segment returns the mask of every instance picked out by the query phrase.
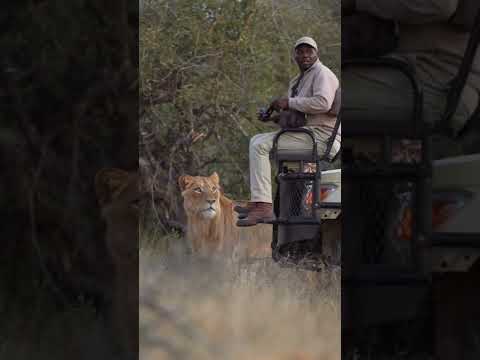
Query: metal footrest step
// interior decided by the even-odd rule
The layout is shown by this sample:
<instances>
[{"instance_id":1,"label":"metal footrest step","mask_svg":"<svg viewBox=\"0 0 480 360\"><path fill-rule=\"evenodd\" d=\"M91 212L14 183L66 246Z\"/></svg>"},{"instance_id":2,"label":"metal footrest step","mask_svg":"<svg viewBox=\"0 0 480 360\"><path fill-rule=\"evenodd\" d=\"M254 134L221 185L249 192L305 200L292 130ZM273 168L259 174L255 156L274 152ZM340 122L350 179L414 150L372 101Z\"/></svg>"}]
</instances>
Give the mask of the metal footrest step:
<instances>
[{"instance_id":1,"label":"metal footrest step","mask_svg":"<svg viewBox=\"0 0 480 360\"><path fill-rule=\"evenodd\" d=\"M320 208L323 209L341 209L341 203L335 202L336 203L330 202L323 202L320 204Z\"/></svg>"},{"instance_id":2,"label":"metal footrest step","mask_svg":"<svg viewBox=\"0 0 480 360\"><path fill-rule=\"evenodd\" d=\"M319 225L322 223L321 222L314 218L309 217L307 218L278 218L270 221L266 221L262 223L268 224L277 225Z\"/></svg>"},{"instance_id":3,"label":"metal footrest step","mask_svg":"<svg viewBox=\"0 0 480 360\"><path fill-rule=\"evenodd\" d=\"M427 252L431 271L436 272L467 272L477 262L480 257L480 234L476 233L458 233L436 232L431 235L431 247Z\"/></svg>"},{"instance_id":4,"label":"metal footrest step","mask_svg":"<svg viewBox=\"0 0 480 360\"><path fill-rule=\"evenodd\" d=\"M362 166L346 166L342 168L343 176L358 177L384 177L407 178L412 178L423 177L428 176L432 172L424 166L417 165L399 164L391 164L393 165L377 166L370 166L366 165Z\"/></svg>"},{"instance_id":5,"label":"metal footrest step","mask_svg":"<svg viewBox=\"0 0 480 360\"><path fill-rule=\"evenodd\" d=\"M292 173L281 173L277 176L281 179L288 180L314 180L315 178L315 173L314 173L294 172Z\"/></svg>"},{"instance_id":6,"label":"metal footrest step","mask_svg":"<svg viewBox=\"0 0 480 360\"><path fill-rule=\"evenodd\" d=\"M463 233L441 232L436 232L431 235L431 241L432 247L442 247L465 248L476 248L480 249L480 233Z\"/></svg>"}]
</instances>

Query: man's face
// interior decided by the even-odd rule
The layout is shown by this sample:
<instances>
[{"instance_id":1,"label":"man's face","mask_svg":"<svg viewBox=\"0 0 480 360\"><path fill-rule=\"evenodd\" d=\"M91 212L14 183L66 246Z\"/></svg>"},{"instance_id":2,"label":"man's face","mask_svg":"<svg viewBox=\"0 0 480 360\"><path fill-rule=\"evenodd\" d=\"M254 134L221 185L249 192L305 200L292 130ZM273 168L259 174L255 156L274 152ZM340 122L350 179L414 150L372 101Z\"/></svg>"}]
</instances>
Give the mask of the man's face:
<instances>
[{"instance_id":1,"label":"man's face","mask_svg":"<svg viewBox=\"0 0 480 360\"><path fill-rule=\"evenodd\" d=\"M299 67L302 71L304 71L311 67L315 62L318 59L316 50L312 47L308 45L304 44L298 46L295 50L295 59Z\"/></svg>"}]
</instances>

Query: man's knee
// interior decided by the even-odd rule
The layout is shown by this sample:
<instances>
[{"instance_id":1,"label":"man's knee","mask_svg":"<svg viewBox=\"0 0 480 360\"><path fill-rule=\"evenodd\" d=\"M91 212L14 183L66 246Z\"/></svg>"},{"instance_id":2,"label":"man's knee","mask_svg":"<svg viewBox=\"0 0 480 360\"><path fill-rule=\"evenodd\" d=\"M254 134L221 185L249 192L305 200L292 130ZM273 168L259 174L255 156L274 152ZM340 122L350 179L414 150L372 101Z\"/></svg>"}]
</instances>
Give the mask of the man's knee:
<instances>
[{"instance_id":1,"label":"man's knee","mask_svg":"<svg viewBox=\"0 0 480 360\"><path fill-rule=\"evenodd\" d=\"M257 154L261 154L263 155L268 154L272 147L272 141L267 138L264 136L262 136L266 134L257 134L251 138L249 148L250 148L250 152L253 152Z\"/></svg>"}]
</instances>

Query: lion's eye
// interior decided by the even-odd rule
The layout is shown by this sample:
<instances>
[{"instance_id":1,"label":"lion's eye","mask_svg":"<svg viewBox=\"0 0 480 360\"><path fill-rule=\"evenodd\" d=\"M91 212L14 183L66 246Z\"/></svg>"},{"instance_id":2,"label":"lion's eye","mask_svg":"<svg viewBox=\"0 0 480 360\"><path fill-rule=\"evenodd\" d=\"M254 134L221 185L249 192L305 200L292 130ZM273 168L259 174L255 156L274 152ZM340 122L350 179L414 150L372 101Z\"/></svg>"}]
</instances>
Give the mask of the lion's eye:
<instances>
[{"instance_id":1,"label":"lion's eye","mask_svg":"<svg viewBox=\"0 0 480 360\"><path fill-rule=\"evenodd\" d=\"M198 187L194 189L195 192L200 193L202 192L202 189L199 187Z\"/></svg>"},{"instance_id":2,"label":"lion's eye","mask_svg":"<svg viewBox=\"0 0 480 360\"><path fill-rule=\"evenodd\" d=\"M212 189L213 192L217 192L218 188L217 190L217 187L214 186Z\"/></svg>"}]
</instances>

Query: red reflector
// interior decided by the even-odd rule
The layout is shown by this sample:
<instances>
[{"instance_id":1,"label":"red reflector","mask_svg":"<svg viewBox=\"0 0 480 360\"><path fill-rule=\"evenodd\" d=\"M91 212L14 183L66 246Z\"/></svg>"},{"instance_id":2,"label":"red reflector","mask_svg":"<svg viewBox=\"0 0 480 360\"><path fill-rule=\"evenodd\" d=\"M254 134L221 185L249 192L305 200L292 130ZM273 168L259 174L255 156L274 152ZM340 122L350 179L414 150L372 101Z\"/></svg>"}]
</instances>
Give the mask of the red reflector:
<instances>
[{"instance_id":1,"label":"red reflector","mask_svg":"<svg viewBox=\"0 0 480 360\"><path fill-rule=\"evenodd\" d=\"M470 192L464 191L447 191L443 192L438 192L434 194L434 199L432 205L432 229L434 230L446 223L451 216L457 211L464 207L467 201L471 199L472 195ZM406 207L401 215L401 220L397 230L397 235L399 239L405 240L409 240L412 238L413 218L412 208Z\"/></svg>"},{"instance_id":2,"label":"red reflector","mask_svg":"<svg viewBox=\"0 0 480 360\"><path fill-rule=\"evenodd\" d=\"M335 191L336 187L335 185L329 185L325 186L322 186L320 190L320 201L324 201L324 199L326 199L328 195L334 191ZM305 204L310 207L313 203L313 192L310 190L306 195L305 200Z\"/></svg>"}]
</instances>

